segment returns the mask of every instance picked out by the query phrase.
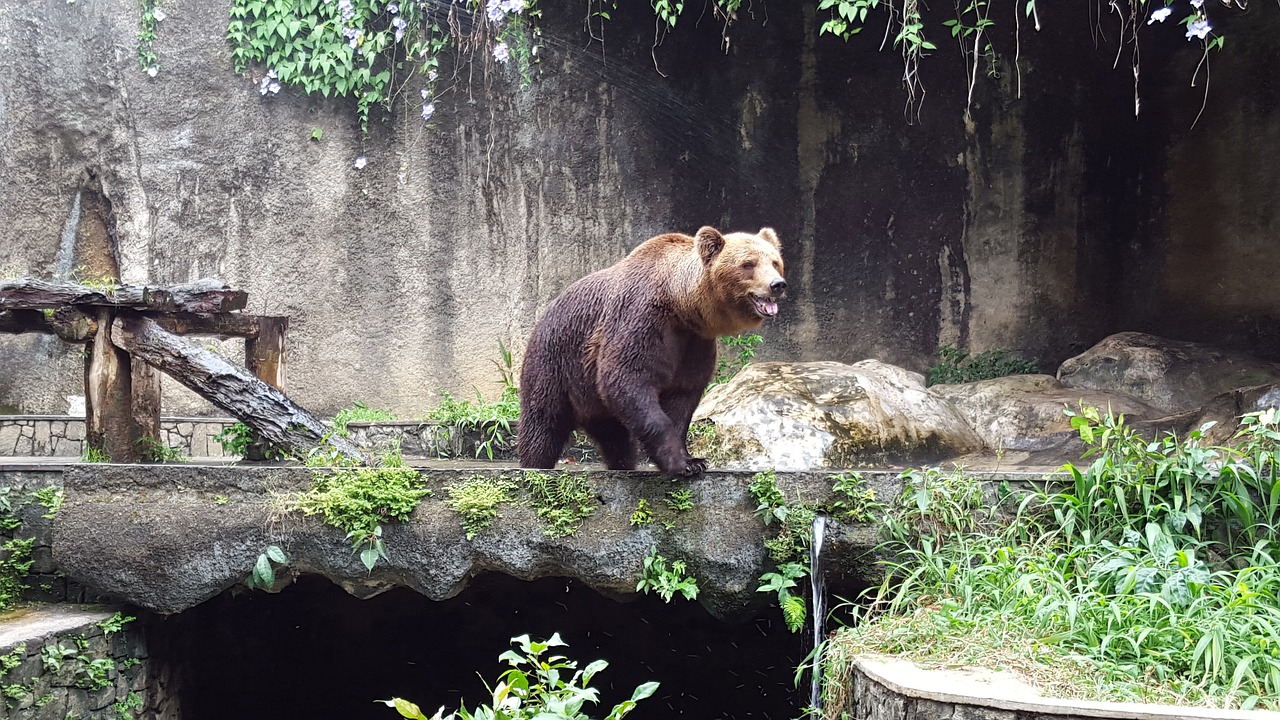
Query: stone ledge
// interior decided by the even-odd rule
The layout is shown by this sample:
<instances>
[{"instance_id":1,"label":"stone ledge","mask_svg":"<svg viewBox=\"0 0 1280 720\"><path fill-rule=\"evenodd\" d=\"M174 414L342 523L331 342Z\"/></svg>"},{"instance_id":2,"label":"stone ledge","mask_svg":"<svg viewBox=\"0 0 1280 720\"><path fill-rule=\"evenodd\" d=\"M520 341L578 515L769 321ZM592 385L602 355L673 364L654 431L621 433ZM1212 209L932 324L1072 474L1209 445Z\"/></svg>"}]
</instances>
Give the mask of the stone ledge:
<instances>
[{"instance_id":1,"label":"stone ledge","mask_svg":"<svg viewBox=\"0 0 1280 720\"><path fill-rule=\"evenodd\" d=\"M84 628L112 617L114 609L109 610L101 606L88 606L67 604L17 608L0 615L0 654L7 653L22 643L40 643L45 638Z\"/></svg>"},{"instance_id":2,"label":"stone ledge","mask_svg":"<svg viewBox=\"0 0 1280 720\"><path fill-rule=\"evenodd\" d=\"M855 668L867 681L901 697L968 708L977 708L976 712L966 712L957 707L950 717L1002 717L1008 712L1019 718L1104 718L1122 720L1280 720L1280 712L1249 710L1229 710L1199 707L1133 703L1117 703L1042 697L1035 687L1023 682L1010 673L979 669L965 670L923 668L909 661L864 655L854 661ZM904 713L905 720L913 720L911 713ZM1005 712L984 713L986 709ZM880 720L874 716L865 720Z\"/></svg>"}]
</instances>

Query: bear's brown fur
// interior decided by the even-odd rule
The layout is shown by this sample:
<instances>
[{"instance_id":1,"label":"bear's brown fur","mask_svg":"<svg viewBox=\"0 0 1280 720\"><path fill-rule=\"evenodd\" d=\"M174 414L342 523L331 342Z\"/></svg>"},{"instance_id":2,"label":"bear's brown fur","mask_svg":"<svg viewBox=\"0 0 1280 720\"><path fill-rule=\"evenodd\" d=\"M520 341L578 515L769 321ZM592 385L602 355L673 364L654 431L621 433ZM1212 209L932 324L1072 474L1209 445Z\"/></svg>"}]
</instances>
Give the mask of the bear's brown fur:
<instances>
[{"instance_id":1,"label":"bear's brown fur","mask_svg":"<svg viewBox=\"0 0 1280 720\"><path fill-rule=\"evenodd\" d=\"M582 428L596 443L603 461L611 469L635 469L637 462L637 441L661 472L675 476L698 475L706 469L706 461L689 455L685 441L691 417L716 368L716 338L755 329L777 312L777 301L786 288L778 238L772 229L724 235L708 225L691 237L673 232L648 239L617 264L574 282L553 302L535 328L524 357L520 385L521 409L517 446L522 467L553 468L573 430Z\"/></svg>"}]
</instances>

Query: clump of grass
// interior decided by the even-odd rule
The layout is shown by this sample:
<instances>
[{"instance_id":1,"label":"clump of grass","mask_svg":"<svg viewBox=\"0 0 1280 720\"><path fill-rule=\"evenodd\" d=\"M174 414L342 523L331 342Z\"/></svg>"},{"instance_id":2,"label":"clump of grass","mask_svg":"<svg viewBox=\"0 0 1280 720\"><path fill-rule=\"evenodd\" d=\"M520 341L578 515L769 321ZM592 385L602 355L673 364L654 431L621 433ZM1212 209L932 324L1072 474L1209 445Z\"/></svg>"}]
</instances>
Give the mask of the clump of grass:
<instances>
[{"instance_id":1,"label":"clump of grass","mask_svg":"<svg viewBox=\"0 0 1280 720\"><path fill-rule=\"evenodd\" d=\"M349 437L347 426L349 422L371 422L395 420L395 415L391 411L367 407L364 403L356 401L351 407L340 409L331 420L335 433L343 437Z\"/></svg>"},{"instance_id":2,"label":"clump of grass","mask_svg":"<svg viewBox=\"0 0 1280 720\"><path fill-rule=\"evenodd\" d=\"M418 472L410 468L377 468L357 467L316 474L308 491L286 502L287 509L300 511L307 515L321 515L324 523L343 530L368 569L372 570L378 559L388 557L382 537L384 521L406 521L422 498L431 494Z\"/></svg>"},{"instance_id":3,"label":"clump of grass","mask_svg":"<svg viewBox=\"0 0 1280 720\"><path fill-rule=\"evenodd\" d=\"M513 492L516 488L515 483L504 477L492 478L478 476L445 487L449 497L445 501L446 505L463 517L463 529L469 541L487 528L498 518L499 505L514 501Z\"/></svg>"},{"instance_id":4,"label":"clump of grass","mask_svg":"<svg viewBox=\"0 0 1280 720\"><path fill-rule=\"evenodd\" d=\"M1280 707L1280 561L1274 538L1280 519L1280 420L1274 410L1244 416L1233 447L1205 447L1202 431L1150 440L1140 437L1119 417L1085 408L1072 414L1072 424L1090 448L1088 467L1065 466L1067 482L1025 495L1011 521L1002 520L984 499L979 483L959 472L917 471L905 474L902 500L889 516L881 551L891 554L886 581L871 594L862 622L842 631L833 647L836 657L868 652L896 654L929 663L1013 668L1053 695L1101 700L1161 702L1232 707Z\"/></svg>"}]
</instances>

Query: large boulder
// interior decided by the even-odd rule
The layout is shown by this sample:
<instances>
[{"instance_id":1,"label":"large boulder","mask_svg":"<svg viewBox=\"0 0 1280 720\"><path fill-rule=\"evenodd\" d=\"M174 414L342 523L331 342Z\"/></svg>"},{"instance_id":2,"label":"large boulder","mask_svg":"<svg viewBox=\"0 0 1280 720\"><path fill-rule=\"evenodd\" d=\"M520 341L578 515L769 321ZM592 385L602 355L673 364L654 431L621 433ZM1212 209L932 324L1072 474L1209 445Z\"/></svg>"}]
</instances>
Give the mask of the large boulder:
<instances>
[{"instance_id":1,"label":"large boulder","mask_svg":"<svg viewBox=\"0 0 1280 720\"><path fill-rule=\"evenodd\" d=\"M875 463L926 463L960 455L981 448L981 440L951 406L925 388L922 375L874 360L865 360L851 365L835 362L769 362L750 365L728 383L709 390L694 415L694 421L714 424L714 437L694 432L694 452L706 451L713 464L728 468L798 470L859 467Z\"/></svg>"},{"instance_id":2,"label":"large boulder","mask_svg":"<svg viewBox=\"0 0 1280 720\"><path fill-rule=\"evenodd\" d=\"M1167 413L1180 413L1198 408L1216 396L1241 388L1280 382L1280 364L1220 350L1204 344L1166 339L1139 332L1124 332L1107 337L1089 350L1062 363L1057 374L1058 380L1068 387L1127 393Z\"/></svg>"},{"instance_id":3,"label":"large boulder","mask_svg":"<svg viewBox=\"0 0 1280 720\"><path fill-rule=\"evenodd\" d=\"M1065 409L1089 405L1123 414L1134 420L1152 419L1165 414L1160 410L1131 396L1122 393L1067 387L1049 375L1035 374L1031 375L1014 375L967 383L934 385L929 390L951 403L990 449L1019 450L1039 450L1060 445L1064 437L1073 434Z\"/></svg>"}]
</instances>

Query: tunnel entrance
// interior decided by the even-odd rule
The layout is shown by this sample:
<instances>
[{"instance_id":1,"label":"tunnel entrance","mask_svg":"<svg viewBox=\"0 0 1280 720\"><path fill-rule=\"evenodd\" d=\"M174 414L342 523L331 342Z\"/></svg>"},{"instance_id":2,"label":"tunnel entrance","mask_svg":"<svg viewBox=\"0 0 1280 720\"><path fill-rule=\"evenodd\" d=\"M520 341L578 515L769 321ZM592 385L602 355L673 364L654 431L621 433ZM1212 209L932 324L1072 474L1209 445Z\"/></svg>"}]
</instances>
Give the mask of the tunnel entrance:
<instances>
[{"instance_id":1,"label":"tunnel entrance","mask_svg":"<svg viewBox=\"0 0 1280 720\"><path fill-rule=\"evenodd\" d=\"M805 655L803 634L788 633L777 608L767 608L750 620L732 624L715 619L696 603L678 599L667 605L653 595L622 603L604 597L575 580L545 579L528 582L493 573L477 578L460 596L438 603L407 589L396 589L367 600L356 599L322 577L305 576L278 594L230 591L179 615L155 620L148 629L176 693L184 720L266 717L298 717L394 720L399 714L377 701L399 695L416 703L429 715L442 705L453 711L465 700L469 709L489 699L485 687L506 667L497 660L517 634L543 639L558 631L569 646L560 650L583 666L596 659L606 659L610 666L593 680L602 701L590 714L602 716L643 681L658 680L662 687L627 717L637 720L683 717L698 719L785 720L799 716L808 692L794 689L793 671Z\"/></svg>"}]
</instances>

